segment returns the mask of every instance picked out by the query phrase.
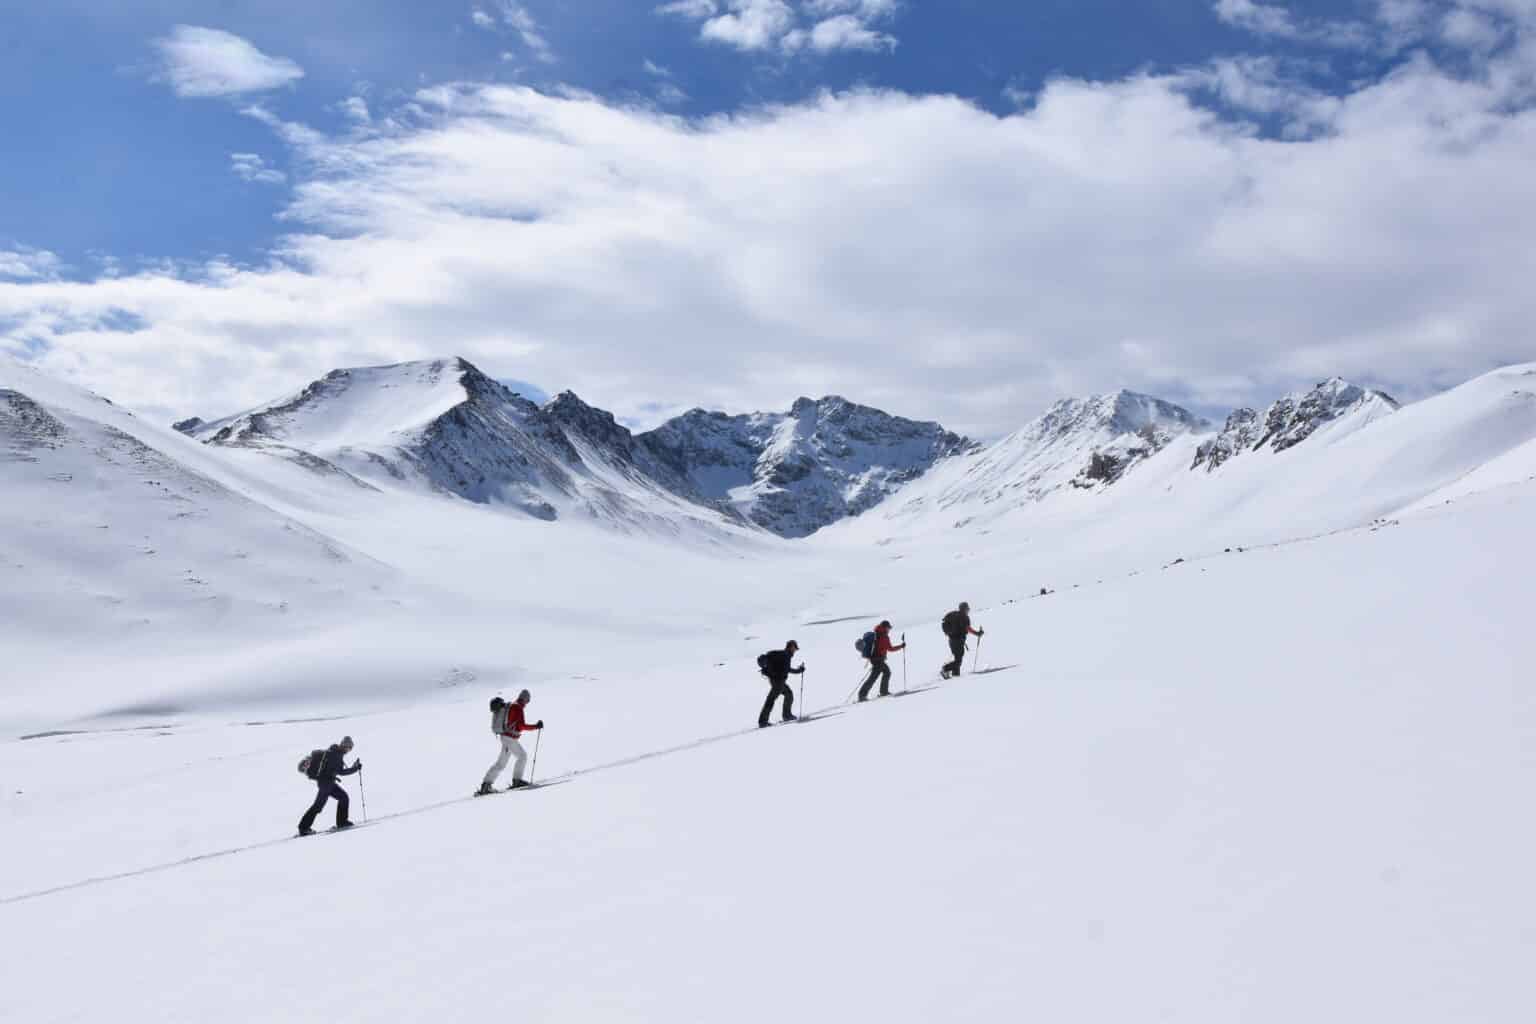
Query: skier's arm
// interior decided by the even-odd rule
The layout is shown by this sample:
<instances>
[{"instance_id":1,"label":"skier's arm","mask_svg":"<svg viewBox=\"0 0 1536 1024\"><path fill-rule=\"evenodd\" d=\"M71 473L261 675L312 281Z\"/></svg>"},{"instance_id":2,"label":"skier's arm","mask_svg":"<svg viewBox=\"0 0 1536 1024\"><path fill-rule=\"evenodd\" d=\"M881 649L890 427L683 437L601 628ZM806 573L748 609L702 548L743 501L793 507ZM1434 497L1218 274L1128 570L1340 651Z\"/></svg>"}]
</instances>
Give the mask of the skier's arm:
<instances>
[{"instance_id":1,"label":"skier's arm","mask_svg":"<svg viewBox=\"0 0 1536 1024\"><path fill-rule=\"evenodd\" d=\"M342 768L336 773L339 775L349 775L355 773L361 769L362 765L360 759L349 768Z\"/></svg>"},{"instance_id":2,"label":"skier's arm","mask_svg":"<svg viewBox=\"0 0 1536 1024\"><path fill-rule=\"evenodd\" d=\"M802 674L806 671L804 664L799 667L790 669L791 674Z\"/></svg>"},{"instance_id":3,"label":"skier's arm","mask_svg":"<svg viewBox=\"0 0 1536 1024\"><path fill-rule=\"evenodd\" d=\"M973 628L968 628L968 632L972 635L981 636L984 634L984 630Z\"/></svg>"}]
</instances>

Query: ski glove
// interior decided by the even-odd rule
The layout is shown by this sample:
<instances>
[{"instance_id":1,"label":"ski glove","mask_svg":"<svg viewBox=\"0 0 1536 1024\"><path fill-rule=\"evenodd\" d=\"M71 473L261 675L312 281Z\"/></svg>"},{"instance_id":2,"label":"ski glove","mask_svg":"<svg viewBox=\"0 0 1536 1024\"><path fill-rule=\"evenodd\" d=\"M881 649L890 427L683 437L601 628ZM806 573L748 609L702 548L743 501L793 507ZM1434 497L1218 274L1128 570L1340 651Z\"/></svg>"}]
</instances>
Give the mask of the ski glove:
<instances>
[{"instance_id":1,"label":"ski glove","mask_svg":"<svg viewBox=\"0 0 1536 1024\"><path fill-rule=\"evenodd\" d=\"M363 766L362 762L359 760L354 763L354 770L361 770Z\"/></svg>"},{"instance_id":2,"label":"ski glove","mask_svg":"<svg viewBox=\"0 0 1536 1024\"><path fill-rule=\"evenodd\" d=\"M536 723L536 728L541 729L544 727L544 723L542 719Z\"/></svg>"}]
</instances>

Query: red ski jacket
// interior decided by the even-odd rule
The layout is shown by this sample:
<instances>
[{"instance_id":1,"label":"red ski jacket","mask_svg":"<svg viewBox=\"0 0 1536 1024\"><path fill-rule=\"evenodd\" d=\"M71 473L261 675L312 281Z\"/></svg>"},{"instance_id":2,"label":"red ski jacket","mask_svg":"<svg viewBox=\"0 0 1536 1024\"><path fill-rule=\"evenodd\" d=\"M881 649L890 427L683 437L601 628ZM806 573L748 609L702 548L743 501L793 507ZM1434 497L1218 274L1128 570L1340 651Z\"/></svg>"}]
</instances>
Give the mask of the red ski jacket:
<instances>
[{"instance_id":1,"label":"red ski jacket","mask_svg":"<svg viewBox=\"0 0 1536 1024\"><path fill-rule=\"evenodd\" d=\"M503 734L514 738L519 736L522 731L537 729L541 726L526 723L523 705L513 702L507 706L507 715Z\"/></svg>"},{"instance_id":2,"label":"red ski jacket","mask_svg":"<svg viewBox=\"0 0 1536 1024\"><path fill-rule=\"evenodd\" d=\"M889 653L903 649L906 644L893 645L890 639L889 631L876 629L877 640L875 658L883 658Z\"/></svg>"}]
</instances>

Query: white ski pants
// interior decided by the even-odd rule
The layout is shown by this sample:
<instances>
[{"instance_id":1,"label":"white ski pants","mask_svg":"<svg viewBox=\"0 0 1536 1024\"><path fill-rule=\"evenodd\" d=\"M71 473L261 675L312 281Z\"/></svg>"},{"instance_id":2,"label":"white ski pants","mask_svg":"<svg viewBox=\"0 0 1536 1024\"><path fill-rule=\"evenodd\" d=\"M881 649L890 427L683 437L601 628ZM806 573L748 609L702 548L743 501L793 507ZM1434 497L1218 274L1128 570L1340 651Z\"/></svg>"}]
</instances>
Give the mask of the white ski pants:
<instances>
[{"instance_id":1,"label":"white ski pants","mask_svg":"<svg viewBox=\"0 0 1536 1024\"><path fill-rule=\"evenodd\" d=\"M501 738L501 754L485 775L483 782L488 786L494 783L506 766L509 760L515 758L513 769L513 778L521 781L528 756L518 738L504 735Z\"/></svg>"}]
</instances>

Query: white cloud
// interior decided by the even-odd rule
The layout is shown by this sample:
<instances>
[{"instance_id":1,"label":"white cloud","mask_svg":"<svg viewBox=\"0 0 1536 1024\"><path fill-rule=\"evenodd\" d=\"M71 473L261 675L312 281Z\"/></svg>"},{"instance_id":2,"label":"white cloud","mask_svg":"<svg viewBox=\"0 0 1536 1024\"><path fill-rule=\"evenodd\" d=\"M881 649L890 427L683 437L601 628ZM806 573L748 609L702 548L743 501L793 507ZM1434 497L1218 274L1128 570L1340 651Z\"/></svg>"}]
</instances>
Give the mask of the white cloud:
<instances>
[{"instance_id":1,"label":"white cloud","mask_svg":"<svg viewBox=\"0 0 1536 1024\"><path fill-rule=\"evenodd\" d=\"M166 82L181 97L212 97L237 95L276 89L298 80L305 74L298 64L286 58L267 56L243 38L221 30L178 24L168 36L154 41L162 62L157 78Z\"/></svg>"},{"instance_id":2,"label":"white cloud","mask_svg":"<svg viewBox=\"0 0 1536 1024\"><path fill-rule=\"evenodd\" d=\"M896 0L802 0L798 8L786 0L723 0L723 5L713 0L677 0L654 9L659 13L675 15L700 22L700 39L708 42L728 45L747 52L815 53L823 54L844 50L894 50L896 38L871 26L893 15L898 7Z\"/></svg>"},{"instance_id":3,"label":"white cloud","mask_svg":"<svg viewBox=\"0 0 1536 1024\"><path fill-rule=\"evenodd\" d=\"M365 99L360 96L353 96L341 101L337 108L348 118L361 124L368 124L371 120L371 114Z\"/></svg>"},{"instance_id":4,"label":"white cloud","mask_svg":"<svg viewBox=\"0 0 1536 1024\"><path fill-rule=\"evenodd\" d=\"M665 78L669 78L673 76L671 70L654 62L647 58L643 63L643 68L646 73L656 77Z\"/></svg>"},{"instance_id":5,"label":"white cloud","mask_svg":"<svg viewBox=\"0 0 1536 1024\"><path fill-rule=\"evenodd\" d=\"M1260 34L1291 38L1299 37L1301 32L1288 9L1281 6L1259 3L1254 0L1215 0L1215 10L1218 18L1227 24Z\"/></svg>"},{"instance_id":6,"label":"white cloud","mask_svg":"<svg viewBox=\"0 0 1536 1024\"><path fill-rule=\"evenodd\" d=\"M57 255L49 251L26 247L20 247L13 249L0 249L0 279L25 280L49 279L56 276L63 265Z\"/></svg>"},{"instance_id":7,"label":"white cloud","mask_svg":"<svg viewBox=\"0 0 1536 1024\"><path fill-rule=\"evenodd\" d=\"M898 5L896 0L805 0L802 7L810 14L817 17L824 17L841 14L853 14L866 21L872 21L887 17L895 13Z\"/></svg>"},{"instance_id":8,"label":"white cloud","mask_svg":"<svg viewBox=\"0 0 1536 1024\"><path fill-rule=\"evenodd\" d=\"M284 173L272 167L257 153L230 153L232 171L245 182L263 184L283 184L287 179Z\"/></svg>"},{"instance_id":9,"label":"white cloud","mask_svg":"<svg viewBox=\"0 0 1536 1024\"><path fill-rule=\"evenodd\" d=\"M712 17L718 13L718 8L715 0L674 0L656 7L654 11L659 14L679 16L686 18L700 20Z\"/></svg>"},{"instance_id":10,"label":"white cloud","mask_svg":"<svg viewBox=\"0 0 1536 1024\"><path fill-rule=\"evenodd\" d=\"M583 97L504 87L437 87L413 97L417 113L386 134L325 136L271 119L295 150L291 235L269 266L144 270L90 283L36 278L1 284L0 341L129 404L181 414L221 414L279 394L335 366L460 353L494 373L566 385L622 416L644 417L654 402L738 408L781 407L798 394L840 393L981 434L1014 428L1054 397L1126 385L1209 405L1261 400L1336 372L1413 396L1500 363L1529 359L1536 270L1536 131L1527 52L1508 46L1462 74L1420 57L1344 96L1315 98L1275 64L1212 69L1210 79L1259 110L1312 105L1321 130L1295 141L1265 138L1201 101L1187 75L1047 83L1027 108L1001 118L959 98L862 92L701 122Z\"/></svg>"},{"instance_id":11,"label":"white cloud","mask_svg":"<svg viewBox=\"0 0 1536 1024\"><path fill-rule=\"evenodd\" d=\"M471 19L480 28L493 31L502 28L516 34L528 52L538 61L549 64L556 63L558 59L549 40L533 15L524 5L516 0L497 0L495 7L499 20L480 6L472 10ZM504 52L500 58L506 62L512 58Z\"/></svg>"},{"instance_id":12,"label":"white cloud","mask_svg":"<svg viewBox=\"0 0 1536 1024\"><path fill-rule=\"evenodd\" d=\"M1488 50L1498 45L1504 36L1504 30L1493 17L1466 7L1459 7L1446 13L1441 25L1441 33L1446 42L1464 49L1476 51Z\"/></svg>"},{"instance_id":13,"label":"white cloud","mask_svg":"<svg viewBox=\"0 0 1536 1024\"><path fill-rule=\"evenodd\" d=\"M728 11L705 21L700 29L701 39L726 44L742 50L766 50L775 47L795 23L794 10L783 0L727 0Z\"/></svg>"},{"instance_id":14,"label":"white cloud","mask_svg":"<svg viewBox=\"0 0 1536 1024\"><path fill-rule=\"evenodd\" d=\"M1218 19L1230 25L1262 36L1308 42L1344 49L1364 49L1381 43L1381 33L1366 24L1356 21L1317 19L1298 19L1284 6L1248 0L1214 0L1213 6Z\"/></svg>"},{"instance_id":15,"label":"white cloud","mask_svg":"<svg viewBox=\"0 0 1536 1024\"><path fill-rule=\"evenodd\" d=\"M844 14L831 17L816 24L809 33L807 43L815 51L825 53L840 50L860 50L873 51L894 49L897 40L892 36L869 28L855 15Z\"/></svg>"}]
</instances>

